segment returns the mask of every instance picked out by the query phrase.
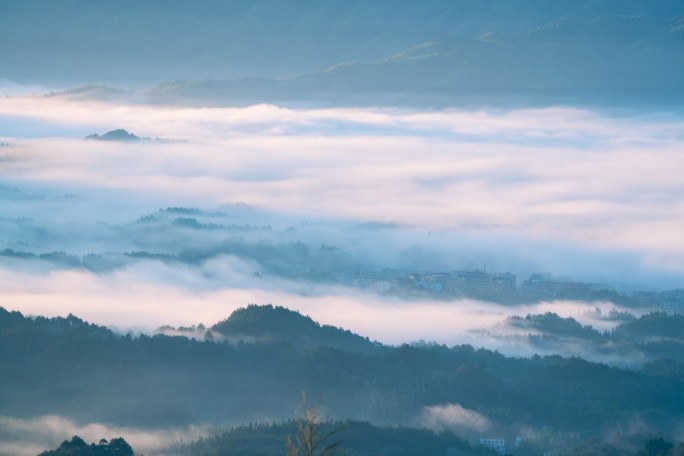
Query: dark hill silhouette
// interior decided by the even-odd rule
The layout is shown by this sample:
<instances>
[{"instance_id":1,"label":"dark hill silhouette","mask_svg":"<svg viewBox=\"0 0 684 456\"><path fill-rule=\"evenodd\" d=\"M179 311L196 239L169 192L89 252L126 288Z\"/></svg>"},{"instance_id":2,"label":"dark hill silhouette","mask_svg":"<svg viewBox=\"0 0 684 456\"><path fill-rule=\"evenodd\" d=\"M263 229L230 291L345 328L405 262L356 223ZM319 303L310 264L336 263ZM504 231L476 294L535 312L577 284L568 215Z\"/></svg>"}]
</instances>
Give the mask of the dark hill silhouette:
<instances>
[{"instance_id":1,"label":"dark hill silhouette","mask_svg":"<svg viewBox=\"0 0 684 456\"><path fill-rule=\"evenodd\" d=\"M88 136L84 139L90 140L109 141L114 141L129 142L140 141L144 138L139 137L132 133L130 133L124 129L117 129L108 132L102 135L94 134Z\"/></svg>"},{"instance_id":2,"label":"dark hill silhouette","mask_svg":"<svg viewBox=\"0 0 684 456\"><path fill-rule=\"evenodd\" d=\"M321 424L317 438L337 429L330 440L335 441L338 437L340 444L339 451L332 453L315 453L351 456L391 455L395 456L426 455L497 456L494 451L482 445L472 445L450 432L434 432L428 429L418 429L406 427L383 427L362 421L347 420L343 421L326 421ZM297 423L291 420L286 422L235 427L193 442L188 445L173 445L168 450L170 454L178 454L184 456L220 456L225 455L248 456L279 456L284 454L284 442L288 436L297 434Z\"/></svg>"},{"instance_id":3,"label":"dark hill silhouette","mask_svg":"<svg viewBox=\"0 0 684 456\"><path fill-rule=\"evenodd\" d=\"M508 324L517 328L533 330L548 334L564 337L573 337L590 340L601 338L601 333L589 326L583 326L572 317L563 318L554 313L548 312L544 314L528 315L524 318L515 316L507 319Z\"/></svg>"},{"instance_id":4,"label":"dark hill silhouette","mask_svg":"<svg viewBox=\"0 0 684 456\"><path fill-rule=\"evenodd\" d=\"M619 338L637 339L662 338L679 339L684 343L684 315L669 315L663 312L654 312L644 315L636 320L622 324L615 329L614 335Z\"/></svg>"},{"instance_id":5,"label":"dark hill silhouette","mask_svg":"<svg viewBox=\"0 0 684 456\"><path fill-rule=\"evenodd\" d=\"M283 307L268 305L250 305L245 308L241 308L234 311L229 318L214 325L211 329L229 338L247 338L265 342L285 342L297 346L312 348L321 346L330 347L346 350L366 352L376 350L381 345L350 331L327 325L321 325L309 317Z\"/></svg>"},{"instance_id":6,"label":"dark hill silhouette","mask_svg":"<svg viewBox=\"0 0 684 456\"><path fill-rule=\"evenodd\" d=\"M43 452L38 456L130 456L134 456L134 452L130 445L122 438L112 438L109 442L105 439L100 440L98 444L93 443L89 445L81 438L74 435L70 441L64 441L57 449Z\"/></svg>"},{"instance_id":7,"label":"dark hill silhouette","mask_svg":"<svg viewBox=\"0 0 684 456\"><path fill-rule=\"evenodd\" d=\"M72 337L79 337L97 339L104 341L111 341L118 336L108 328L89 323L71 314L66 317L58 317L48 318L40 316L34 317L28 317L17 311L9 311L0 306L0 334L10 334L14 335L21 334L29 335L37 337L56 336Z\"/></svg>"},{"instance_id":8,"label":"dark hill silhouette","mask_svg":"<svg viewBox=\"0 0 684 456\"><path fill-rule=\"evenodd\" d=\"M332 416L394 425L411 422L435 404L459 404L511 429L522 420L533 428L548 427L556 432L581 433L588 438L602 434L605 428L641 415L668 435L680 424L684 400L677 363L653 365L649 373L612 367L575 358L554 357L508 358L494 352L466 345L451 348L437 345L384 347L371 353L323 347L302 350L291 341L304 344L316 339L346 347L373 345L368 341L336 328L322 326L295 312L271 306L248 306L214 327L230 334L244 333L269 336L274 343L237 343L155 335L120 335L75 318L28 318L17 312L0 311L0 402L4 416L32 416L57 415L80 422L102 422L130 426L170 426L270 419L281 420L291 416L303 389L313 398L323 398L325 410ZM669 356L679 356L680 351L668 351ZM440 454L430 451L413 454Z\"/></svg>"}]
</instances>

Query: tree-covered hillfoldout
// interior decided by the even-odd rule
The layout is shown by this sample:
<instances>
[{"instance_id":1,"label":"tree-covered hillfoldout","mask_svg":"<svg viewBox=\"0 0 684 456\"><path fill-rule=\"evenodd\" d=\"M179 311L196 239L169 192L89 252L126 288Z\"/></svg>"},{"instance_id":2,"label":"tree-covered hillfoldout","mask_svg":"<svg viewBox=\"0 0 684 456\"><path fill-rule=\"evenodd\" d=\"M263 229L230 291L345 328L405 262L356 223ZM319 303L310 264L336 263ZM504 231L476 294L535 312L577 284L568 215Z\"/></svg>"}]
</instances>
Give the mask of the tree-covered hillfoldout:
<instances>
[{"instance_id":1,"label":"tree-covered hillfoldout","mask_svg":"<svg viewBox=\"0 0 684 456\"><path fill-rule=\"evenodd\" d=\"M462 430L468 437L524 434L541 445L574 445L602 436L611 429L637 421L648 423L647 432L668 436L679 426L684 405L684 384L681 361L663 358L656 361L668 365L670 369L622 369L577 358L555 356L516 358L468 345L449 347L431 344L384 346L344 330L320 325L309 318L284 308L252 305L236 311L230 318L206 330L215 335L203 340L181 337L121 334L70 315L65 318L26 317L20 313L0 310L0 400L5 415L28 418L50 414L63 416L81 422L105 422L131 426L176 426L197 423L238 424L268 419L285 420L291 417L303 390L320 401L333 418L369 421L377 424L422 427L434 413L456 405L483 418L482 428L468 428L446 421L440 425ZM682 316L648 315L617 328L614 333L628 332L637 345L665 326L672 336L682 325Z\"/></svg>"}]
</instances>

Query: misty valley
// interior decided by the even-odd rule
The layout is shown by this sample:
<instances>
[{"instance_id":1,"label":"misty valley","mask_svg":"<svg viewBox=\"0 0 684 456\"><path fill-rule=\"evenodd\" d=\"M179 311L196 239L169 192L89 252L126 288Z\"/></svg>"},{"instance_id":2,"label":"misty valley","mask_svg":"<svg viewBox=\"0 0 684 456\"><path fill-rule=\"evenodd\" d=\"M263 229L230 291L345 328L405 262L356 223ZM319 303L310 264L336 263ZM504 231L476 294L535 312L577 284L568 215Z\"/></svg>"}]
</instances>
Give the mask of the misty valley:
<instances>
[{"instance_id":1,"label":"misty valley","mask_svg":"<svg viewBox=\"0 0 684 456\"><path fill-rule=\"evenodd\" d=\"M339 454L360 455L398 454L621 454L679 454L676 439L684 406L684 321L681 289L639 290L627 283L599 284L535 273L519 281L514 273L452 268L438 253L435 242L446 242L438 233L393 257L406 238L420 239L423 234L405 226L379 223L351 224L339 220L311 219L299 222L244 204L226 204L213 209L171 206L122 222L67 221L22 217L1 219L0 234L11 241L0 253L1 267L41 281L63 281L94 300L55 301L26 313L0 308L0 360L2 364L0 437L22 453L55 456L67 454L274 455L285 453L287 439L299 435L301 414L316 409L320 436L333 429ZM137 283L158 284L151 294L125 305L116 297L113 311L124 316L111 327L93 324L71 313L98 311L100 295L118 282L139 290ZM327 325L281 305L235 303L243 295L221 294L225 288L266 290L250 297L310 302L301 308L323 317ZM5 186L4 199L42 207L62 198ZM177 307L189 287L216 301L209 309ZM338 326L337 319L351 311L354 328L385 328L369 337ZM67 318L39 315L43 308L64 308ZM145 310L158 293L169 300ZM434 332L439 320L447 321L448 333ZM165 289L170 282L182 294L173 298ZM198 315L214 316L224 311L227 317L198 321ZM391 329L391 320L398 317L411 320ZM190 315L195 324L165 324L170 321L186 321ZM69 197L69 204L85 204L77 197ZM426 269L437 264L444 270Z\"/></svg>"},{"instance_id":2,"label":"misty valley","mask_svg":"<svg viewBox=\"0 0 684 456\"><path fill-rule=\"evenodd\" d=\"M684 1L675 0L0 0L0 456L684 456L684 38Z\"/></svg>"},{"instance_id":3,"label":"misty valley","mask_svg":"<svg viewBox=\"0 0 684 456\"><path fill-rule=\"evenodd\" d=\"M482 122L480 113L408 114L394 111L361 111L369 117L349 124L361 112L294 110L271 106L215 109L207 112L128 106L132 115L157 126L140 134L89 126L74 137L24 139L21 135L4 141L0 150L4 177L0 186L0 455L303 455L307 423L314 426L328 455L681 455L682 410L684 410L684 294L677 266L683 261L677 231L682 213L666 210L675 200L661 202L663 232L645 241L641 236L615 236L644 229L640 215L650 211L663 186L679 178L679 168L660 164L656 174L643 176L630 164L621 170L639 181L649 198L635 197L635 205L619 203L631 190L620 178L584 194L598 176L619 163L603 151L627 125L652 139L614 146L644 167L655 155L665 161L682 130L650 119L644 126L586 111L516 111L490 115L484 121L504 136L488 139L490 132L455 134L449 125ZM529 174L541 160L547 166L558 164L556 156L538 156L540 150L553 150L570 163L590 153L604 168ZM579 132L554 142L526 131L527 124L552 118L559 135L565 135L564 118L574 116ZM74 109L74 116L91 116L102 107L63 99L54 106L54 96L29 98L56 116L63 109ZM565 201L569 193L579 200L601 197L612 202L576 217L576 204ZM176 135L161 126L174 122L185 126L188 137ZM505 199L505 205L473 206L471 200ZM399 155L408 164L388 172ZM562 195L553 192L569 171ZM531 203L541 187L544 203ZM590 144L581 144L579 136L594 135ZM591 132L598 121L607 131Z\"/></svg>"},{"instance_id":4,"label":"misty valley","mask_svg":"<svg viewBox=\"0 0 684 456\"><path fill-rule=\"evenodd\" d=\"M138 262L149 261L172 265L199 266L224 261L242 261L244 281L263 279L289 281L305 290L308 284L315 291L317 285L347 287L407 299L428 298L446 301L466 298L502 304L517 305L548 300L573 300L589 302L610 302L618 306L684 312L684 291L680 289L638 290L635 284L606 284L555 277L549 273L534 272L520 280L510 271L487 271L486 267L452 271L434 257L438 242L449 242L448 238L402 252L394 259L388 250L396 247L374 243L373 238L412 235L412 230L389 224L344 225L331 220L303 221L297 228L290 226L280 229L259 222L272 216L247 205L223 205L215 210L181 207L167 207L123 224L73 225L24 218L0 220L0 230L14 237L12 247L0 251L0 258L9 263L42 265L46 269L82 269L95 273L107 273L128 267ZM74 247L60 243L66 238L77 238L82 243L106 243L106 251L83 253L83 244L78 245L75 252L66 250ZM16 188L4 187L8 197L24 198ZM45 251L21 250L31 245L39 246Z\"/></svg>"}]
</instances>

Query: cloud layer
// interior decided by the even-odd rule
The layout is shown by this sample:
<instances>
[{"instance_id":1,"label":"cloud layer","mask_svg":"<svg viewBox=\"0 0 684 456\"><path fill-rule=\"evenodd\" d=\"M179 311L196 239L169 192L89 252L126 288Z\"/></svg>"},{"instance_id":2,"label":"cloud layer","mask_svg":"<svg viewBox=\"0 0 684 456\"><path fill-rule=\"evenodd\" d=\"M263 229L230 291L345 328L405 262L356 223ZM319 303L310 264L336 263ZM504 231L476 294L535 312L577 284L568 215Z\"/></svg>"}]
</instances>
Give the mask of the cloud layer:
<instances>
[{"instance_id":1,"label":"cloud layer","mask_svg":"<svg viewBox=\"0 0 684 456\"><path fill-rule=\"evenodd\" d=\"M107 274L96 274L81 270L52 270L39 275L35 272L0 269L0 287L5 307L32 315L65 316L72 313L91 322L113 326L123 331L131 330L149 332L162 325L182 326L202 324L210 326L228 317L231 312L250 303L282 305L310 316L321 323L342 327L387 344L399 344L423 340L451 345L464 343L492 348L512 356L528 356L540 351L521 341L517 344L481 332L490 328L498 334L514 334L497 326L510 316L553 312L605 330L616 324L597 320L592 313L598 307L605 313L616 307L611 303L591 303L559 301L513 306L463 299L443 302L426 299L409 300L383 297L373 293L329 285L280 280L256 280L248 275L240 275L230 268L230 259L219 259L198 267L183 265L169 265L154 261L144 261ZM205 272L210 268L217 268L223 261L230 275L209 276ZM520 330L518 334L529 334L529 330ZM214 280L220 281L223 285L215 286Z\"/></svg>"},{"instance_id":2,"label":"cloud layer","mask_svg":"<svg viewBox=\"0 0 684 456\"><path fill-rule=\"evenodd\" d=\"M130 252L141 248L157 252L179 252L188 247L220 242L223 234L126 230L126 224L164 207L187 206L219 211L240 202L257 209L235 222L271 225L276 233L296 232L287 239L312 245L334 244L375 265L445 269L486 268L525 274L539 270L578 279L656 288L680 286L684 277L684 159L684 121L672 114L602 113L567 107L505 111L417 111L390 109L289 109L265 104L243 108L196 108L69 100L63 97L12 97L0 99L0 116L5 124L0 151L0 247L37 253L59 251L73 254ZM232 309L250 302L283 304L389 343L426 338L452 343L466 308L471 321L487 320L478 328L499 322L509 312L489 314L481 305L390 302L392 313L384 312L388 304L366 294L328 288L321 291L293 281L255 281L254 266L243 258L226 257L191 266L140 260L100 275L78 270L64 270L4 261L0 270L1 297L7 307L49 315L76 312L93 321L129 327L132 320L144 325L210 323L226 317ZM100 133L123 127L141 136L166 139L123 144L81 140L87 134ZM379 327L402 329L392 334Z\"/></svg>"},{"instance_id":3,"label":"cloud layer","mask_svg":"<svg viewBox=\"0 0 684 456\"><path fill-rule=\"evenodd\" d=\"M149 204L165 201L180 204L211 205L239 201L295 215L392 222L429 229L485 231L642 252L646 264L658 263L681 270L684 245L681 236L684 185L681 180L682 121L610 116L568 108L491 112L420 112L346 109L296 110L264 105L242 108L199 109L74 103L57 98L9 98L0 103L0 114L15 120L49 125L48 135L58 126L86 134L124 126L140 135L184 139L186 143L104 144L64 138L21 140L27 146L2 150L2 177L6 182L76 195L148 200ZM41 126L31 128L40 136Z\"/></svg>"}]
</instances>

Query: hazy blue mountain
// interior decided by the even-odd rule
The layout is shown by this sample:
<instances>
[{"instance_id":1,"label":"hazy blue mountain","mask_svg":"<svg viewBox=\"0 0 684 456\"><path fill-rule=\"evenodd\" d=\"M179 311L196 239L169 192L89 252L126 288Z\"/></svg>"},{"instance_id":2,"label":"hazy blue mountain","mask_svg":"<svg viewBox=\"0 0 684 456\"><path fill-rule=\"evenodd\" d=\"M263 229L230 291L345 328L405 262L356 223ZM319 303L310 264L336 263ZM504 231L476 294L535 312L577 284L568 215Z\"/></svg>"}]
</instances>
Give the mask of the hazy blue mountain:
<instances>
[{"instance_id":1,"label":"hazy blue mountain","mask_svg":"<svg viewBox=\"0 0 684 456\"><path fill-rule=\"evenodd\" d=\"M227 103L304 101L322 103L450 104L471 101L496 103L503 96L510 102L622 102L630 100L666 103L683 91L680 75L684 66L684 4L676 0L651 1L567 0L556 1L524 0L513 2L460 0L398 1L344 1L276 0L191 2L187 0L147 1L26 0L0 3L0 78L27 82L98 83L135 82L147 85L169 81L151 94L158 101L192 100L203 103Z\"/></svg>"},{"instance_id":2,"label":"hazy blue mountain","mask_svg":"<svg viewBox=\"0 0 684 456\"><path fill-rule=\"evenodd\" d=\"M168 101L180 99L202 103L214 101L231 102L272 101L283 102L303 101L337 104L387 104L439 106L469 103L506 104L543 104L564 103L594 105L607 103L639 105L680 103L684 84L679 76L684 69L684 26L681 18L656 18L640 16L608 16L580 22L567 17L538 27L510 33L494 31L478 37L448 36L425 42L379 60L349 62L286 79L242 78L228 80L182 81L163 85L150 92L151 100Z\"/></svg>"}]
</instances>

